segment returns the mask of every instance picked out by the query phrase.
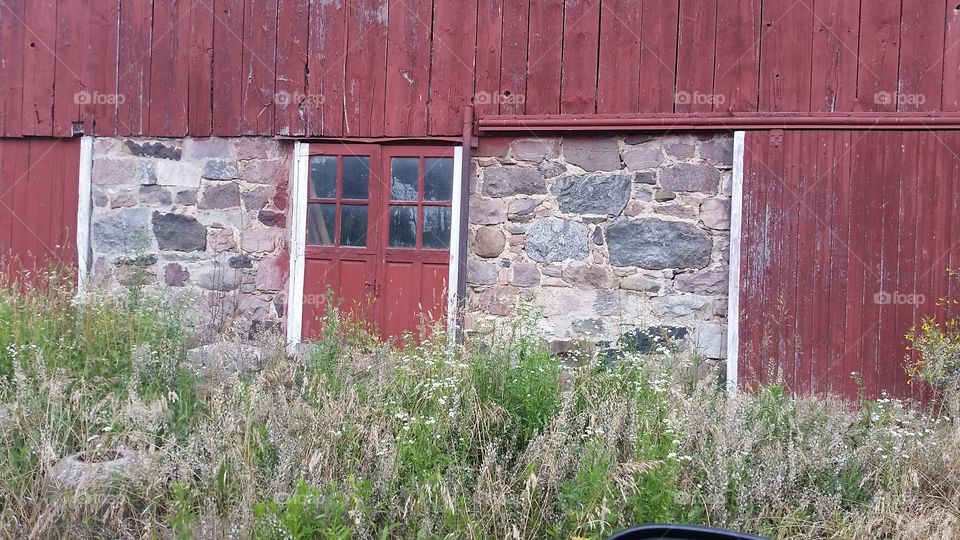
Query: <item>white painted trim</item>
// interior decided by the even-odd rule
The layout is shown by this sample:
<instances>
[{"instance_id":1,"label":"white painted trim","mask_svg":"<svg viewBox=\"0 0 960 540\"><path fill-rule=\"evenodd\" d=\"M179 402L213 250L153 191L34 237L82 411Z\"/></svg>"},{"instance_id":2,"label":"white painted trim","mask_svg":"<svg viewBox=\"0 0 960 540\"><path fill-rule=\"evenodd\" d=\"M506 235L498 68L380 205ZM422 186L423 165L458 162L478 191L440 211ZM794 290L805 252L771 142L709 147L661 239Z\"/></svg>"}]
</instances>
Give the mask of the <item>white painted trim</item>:
<instances>
[{"instance_id":1,"label":"white painted trim","mask_svg":"<svg viewBox=\"0 0 960 540\"><path fill-rule=\"evenodd\" d=\"M294 160L291 172L290 215L290 275L288 281L287 308L287 341L290 348L301 342L302 332L303 300L305 255L307 200L305 195L307 190L309 159L309 143L296 142L294 146Z\"/></svg>"},{"instance_id":2,"label":"white painted trim","mask_svg":"<svg viewBox=\"0 0 960 540\"><path fill-rule=\"evenodd\" d=\"M90 230L92 210L92 190L93 144L94 138L90 136L83 136L80 141L78 203L76 233L76 240L78 275L78 293L82 294L87 289L90 267Z\"/></svg>"},{"instance_id":3,"label":"white painted trim","mask_svg":"<svg viewBox=\"0 0 960 540\"><path fill-rule=\"evenodd\" d=\"M731 222L728 303L727 326L727 358L726 369L727 389L730 394L736 393L738 382L739 344L739 304L740 278L742 223L743 193L743 167L745 136L745 131L735 131L734 136L734 145L733 166L731 188Z\"/></svg>"},{"instance_id":4,"label":"white painted trim","mask_svg":"<svg viewBox=\"0 0 960 540\"><path fill-rule=\"evenodd\" d=\"M462 146L456 146L454 150L453 177L453 192L451 212L452 223L451 228L450 253L448 275L447 328L448 338L451 344L456 341L458 318L458 301L457 292L459 280L459 250L461 235L467 233L460 230L460 217L463 212L460 187L462 180L462 170L463 150Z\"/></svg>"}]
</instances>

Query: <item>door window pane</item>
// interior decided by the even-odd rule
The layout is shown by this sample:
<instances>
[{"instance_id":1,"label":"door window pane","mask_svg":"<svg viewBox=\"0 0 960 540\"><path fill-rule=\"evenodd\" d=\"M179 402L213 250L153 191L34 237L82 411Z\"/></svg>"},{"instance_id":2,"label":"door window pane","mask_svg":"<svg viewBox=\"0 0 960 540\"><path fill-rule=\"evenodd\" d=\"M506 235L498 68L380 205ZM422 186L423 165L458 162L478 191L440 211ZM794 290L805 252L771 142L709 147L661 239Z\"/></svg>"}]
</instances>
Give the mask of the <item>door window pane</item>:
<instances>
[{"instance_id":1,"label":"door window pane","mask_svg":"<svg viewBox=\"0 0 960 540\"><path fill-rule=\"evenodd\" d=\"M424 248L443 249L449 249L450 245L451 227L451 208L447 207L424 207L424 214L423 240L422 244Z\"/></svg>"},{"instance_id":2,"label":"door window pane","mask_svg":"<svg viewBox=\"0 0 960 540\"><path fill-rule=\"evenodd\" d=\"M416 247L416 232L417 226L416 207L412 206L390 206L389 247L404 247L411 248Z\"/></svg>"},{"instance_id":3,"label":"door window pane","mask_svg":"<svg viewBox=\"0 0 960 540\"><path fill-rule=\"evenodd\" d=\"M370 166L369 157L361 156L343 156L343 193L342 197L345 199L367 199L368 195L370 171Z\"/></svg>"},{"instance_id":4,"label":"door window pane","mask_svg":"<svg viewBox=\"0 0 960 540\"><path fill-rule=\"evenodd\" d=\"M343 205L341 208L341 222L340 245L347 246L364 247L366 244L368 209L367 205Z\"/></svg>"},{"instance_id":5,"label":"door window pane","mask_svg":"<svg viewBox=\"0 0 960 540\"><path fill-rule=\"evenodd\" d=\"M453 158L426 158L425 163L424 192L424 200L433 201L450 201L452 196L453 168Z\"/></svg>"},{"instance_id":6,"label":"door window pane","mask_svg":"<svg viewBox=\"0 0 960 540\"><path fill-rule=\"evenodd\" d=\"M314 245L332 245L335 237L334 233L335 223L335 215L336 209L334 204L323 204L313 203L308 205L308 216L307 243Z\"/></svg>"},{"instance_id":7,"label":"door window pane","mask_svg":"<svg viewBox=\"0 0 960 540\"><path fill-rule=\"evenodd\" d=\"M401 201L416 201L418 198L419 174L419 158L392 158L391 163L391 199Z\"/></svg>"},{"instance_id":8,"label":"door window pane","mask_svg":"<svg viewBox=\"0 0 960 540\"><path fill-rule=\"evenodd\" d=\"M310 193L310 198L334 198L336 193L337 167L337 156L317 156L311 156L309 165Z\"/></svg>"}]
</instances>

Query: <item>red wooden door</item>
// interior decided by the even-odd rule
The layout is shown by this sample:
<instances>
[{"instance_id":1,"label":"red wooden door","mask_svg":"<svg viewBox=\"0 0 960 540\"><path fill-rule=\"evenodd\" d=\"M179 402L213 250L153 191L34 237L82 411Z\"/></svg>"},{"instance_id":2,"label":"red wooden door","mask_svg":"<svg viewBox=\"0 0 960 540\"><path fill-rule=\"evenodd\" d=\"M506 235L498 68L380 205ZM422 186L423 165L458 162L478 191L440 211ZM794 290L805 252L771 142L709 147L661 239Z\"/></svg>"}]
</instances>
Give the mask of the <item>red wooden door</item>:
<instances>
[{"instance_id":1,"label":"red wooden door","mask_svg":"<svg viewBox=\"0 0 960 540\"><path fill-rule=\"evenodd\" d=\"M27 138L23 139L0 139L0 273L15 274L21 270L29 272L45 269L51 265L60 264L75 267L77 260L76 242L80 149L80 139Z\"/></svg>"},{"instance_id":2,"label":"red wooden door","mask_svg":"<svg viewBox=\"0 0 960 540\"><path fill-rule=\"evenodd\" d=\"M833 393L855 400L860 390L870 400L886 394L903 398L924 398L923 386L909 383L903 366L915 359L904 335L925 317L945 318L948 307L938 301L944 297L958 298L959 282L949 277L946 269L960 267L960 159L955 152L960 145L960 131L799 131L747 131L744 143L742 228L740 265L738 375L743 385L778 381L797 393Z\"/></svg>"},{"instance_id":3,"label":"red wooden door","mask_svg":"<svg viewBox=\"0 0 960 540\"><path fill-rule=\"evenodd\" d=\"M335 301L343 314L357 320L376 322L373 303L376 295L376 284L380 221L375 219L379 205L378 196L383 192L379 166L379 150L378 146L341 144L329 145L312 144L308 171L306 237L304 274L303 338L318 337L321 330L319 318L324 314L329 301Z\"/></svg>"},{"instance_id":4,"label":"red wooden door","mask_svg":"<svg viewBox=\"0 0 960 540\"><path fill-rule=\"evenodd\" d=\"M304 338L318 337L321 330L318 320L325 312L329 299L335 299L342 311L354 320L367 324L386 339L408 335L417 338L424 337L419 329L428 328L444 317L447 297L454 164L452 148L334 144L328 145L312 144L309 168L304 286Z\"/></svg>"}]
</instances>

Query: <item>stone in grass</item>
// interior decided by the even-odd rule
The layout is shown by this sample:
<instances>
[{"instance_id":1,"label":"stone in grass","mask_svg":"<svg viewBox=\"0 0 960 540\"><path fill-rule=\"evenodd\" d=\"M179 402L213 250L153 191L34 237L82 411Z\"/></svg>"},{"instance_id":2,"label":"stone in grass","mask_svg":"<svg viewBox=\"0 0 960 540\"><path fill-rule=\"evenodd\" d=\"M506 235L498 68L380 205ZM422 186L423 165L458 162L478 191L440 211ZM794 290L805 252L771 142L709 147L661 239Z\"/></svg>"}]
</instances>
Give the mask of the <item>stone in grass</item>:
<instances>
[{"instance_id":1,"label":"stone in grass","mask_svg":"<svg viewBox=\"0 0 960 540\"><path fill-rule=\"evenodd\" d=\"M228 341L201 346L188 350L186 354L186 365L199 375L210 377L217 381L225 381L235 376L251 375L259 372L265 367L271 356L270 351L258 344L244 341Z\"/></svg>"},{"instance_id":2,"label":"stone in grass","mask_svg":"<svg viewBox=\"0 0 960 540\"><path fill-rule=\"evenodd\" d=\"M55 491L79 489L101 489L115 486L118 481L141 481L147 472L147 460L139 453L127 448L119 448L101 450L97 452L78 452L65 456L54 465L48 477L48 487Z\"/></svg>"},{"instance_id":3,"label":"stone in grass","mask_svg":"<svg viewBox=\"0 0 960 540\"><path fill-rule=\"evenodd\" d=\"M622 351L635 352L643 354L658 353L661 347L667 347L675 344L686 337L688 333L687 329L683 327L663 326L654 326L643 329L637 329L631 332L624 334L619 340L619 349Z\"/></svg>"}]
</instances>

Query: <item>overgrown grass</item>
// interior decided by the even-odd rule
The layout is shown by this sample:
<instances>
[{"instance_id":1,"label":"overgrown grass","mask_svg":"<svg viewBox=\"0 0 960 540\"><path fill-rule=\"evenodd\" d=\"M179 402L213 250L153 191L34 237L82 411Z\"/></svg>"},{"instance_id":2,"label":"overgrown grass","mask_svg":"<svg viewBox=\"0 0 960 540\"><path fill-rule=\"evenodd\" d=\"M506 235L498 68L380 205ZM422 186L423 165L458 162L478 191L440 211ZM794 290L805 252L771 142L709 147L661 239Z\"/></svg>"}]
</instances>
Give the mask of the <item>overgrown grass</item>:
<instances>
[{"instance_id":1,"label":"overgrown grass","mask_svg":"<svg viewBox=\"0 0 960 540\"><path fill-rule=\"evenodd\" d=\"M0 537L32 537L479 538L601 538L618 528L635 523L676 522L728 527L780 538L948 538L960 530L960 438L953 421L926 418L891 400L867 403L859 410L831 400L787 397L777 386L730 398L714 383L691 380L691 359L675 352L567 370L546 352L526 320L501 330L495 339L456 351L438 340L404 348L386 346L335 314L326 321L325 337L306 354L288 359L280 345L274 360L260 376L217 383L196 378L181 366L187 334L184 322L166 302L134 293L123 296L95 295L75 300L68 285L34 290L4 289L0 298ZM80 450L97 453L115 447L133 448L146 458L145 472L129 480L65 491L49 488L51 469L62 456Z\"/></svg>"}]
</instances>

